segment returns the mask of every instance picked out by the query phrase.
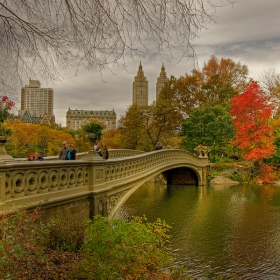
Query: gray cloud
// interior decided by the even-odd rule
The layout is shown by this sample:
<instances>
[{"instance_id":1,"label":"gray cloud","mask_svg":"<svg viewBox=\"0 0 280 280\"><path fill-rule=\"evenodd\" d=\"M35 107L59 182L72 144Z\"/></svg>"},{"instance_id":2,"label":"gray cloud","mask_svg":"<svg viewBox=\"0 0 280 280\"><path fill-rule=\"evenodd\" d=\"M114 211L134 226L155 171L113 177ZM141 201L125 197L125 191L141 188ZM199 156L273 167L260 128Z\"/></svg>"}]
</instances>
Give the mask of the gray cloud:
<instances>
[{"instance_id":1,"label":"gray cloud","mask_svg":"<svg viewBox=\"0 0 280 280\"><path fill-rule=\"evenodd\" d=\"M256 80L263 71L273 68L280 74L279 51L280 35L279 31L280 21L279 13L280 9L280 0L241 0L233 5L227 5L217 9L217 22L207 25L207 30L202 30L200 38L193 41L198 60L198 64L200 68L210 59L211 55L227 58L247 65L249 69L249 75ZM132 84L137 73L140 60L142 63L144 72L149 82L149 103L155 99L155 88L156 80L159 74L163 62L168 76L172 75L178 77L192 70L195 65L193 59L181 58L185 46L181 46L178 50L174 50L171 54L163 51L161 58L156 50L151 50L147 53L143 48L139 47L133 54L133 59L128 53L126 59L126 70L121 64L112 66L102 72L102 77L98 70L87 71L80 68L78 74L70 79L75 71L68 70L61 74L67 79L55 82L51 85L55 92L54 111L56 122L65 126L66 120L66 113L69 107L73 109L111 110L114 108L119 118L132 102Z\"/></svg>"}]
</instances>

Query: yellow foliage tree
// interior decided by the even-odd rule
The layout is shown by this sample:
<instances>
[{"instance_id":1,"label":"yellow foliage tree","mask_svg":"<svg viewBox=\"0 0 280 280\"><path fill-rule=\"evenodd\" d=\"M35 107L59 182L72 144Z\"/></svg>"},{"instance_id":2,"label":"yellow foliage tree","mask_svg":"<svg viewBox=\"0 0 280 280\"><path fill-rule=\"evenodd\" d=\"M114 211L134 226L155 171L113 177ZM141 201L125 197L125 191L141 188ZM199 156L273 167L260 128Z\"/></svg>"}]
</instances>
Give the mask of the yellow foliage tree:
<instances>
[{"instance_id":1,"label":"yellow foliage tree","mask_svg":"<svg viewBox=\"0 0 280 280\"><path fill-rule=\"evenodd\" d=\"M101 138L101 142L105 144L106 144L107 148L113 149L117 149L121 147L121 132L118 130L109 130L103 134Z\"/></svg>"},{"instance_id":2,"label":"yellow foliage tree","mask_svg":"<svg viewBox=\"0 0 280 280\"><path fill-rule=\"evenodd\" d=\"M57 155L62 146L62 142L65 141L69 144L76 146L76 141L74 137L67 133L62 131L51 128L45 125L35 124L31 124L23 123L19 121L12 122L8 122L13 131L13 134L9 140L5 147L8 153L14 157L26 157L29 152L37 152L42 155L52 156Z\"/></svg>"}]
</instances>

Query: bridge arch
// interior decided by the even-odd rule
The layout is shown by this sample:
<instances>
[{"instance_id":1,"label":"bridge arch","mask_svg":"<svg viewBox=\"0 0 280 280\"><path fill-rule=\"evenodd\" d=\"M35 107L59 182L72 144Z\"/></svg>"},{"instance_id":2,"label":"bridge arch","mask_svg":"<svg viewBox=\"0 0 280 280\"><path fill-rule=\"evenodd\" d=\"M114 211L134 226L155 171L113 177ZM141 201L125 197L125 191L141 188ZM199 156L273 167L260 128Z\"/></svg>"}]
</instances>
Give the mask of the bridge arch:
<instances>
[{"instance_id":1,"label":"bridge arch","mask_svg":"<svg viewBox=\"0 0 280 280\"><path fill-rule=\"evenodd\" d=\"M151 179L158 175L162 175L165 180L167 185L199 185L199 178L201 181L200 175L197 171L186 164L184 164L170 169L170 166L162 169L139 181L122 193L120 192L116 195L110 196L114 198L109 205L108 218L111 219L114 217L121 207L130 196L140 187ZM180 178L176 178L179 174ZM186 177L187 174L187 179Z\"/></svg>"},{"instance_id":2,"label":"bridge arch","mask_svg":"<svg viewBox=\"0 0 280 280\"><path fill-rule=\"evenodd\" d=\"M162 174L166 180L167 184L181 185L184 184L192 184L200 186L205 185L206 181L206 176L210 163L208 158L199 158L192 154L185 151L175 150L181 155L183 155L182 159L174 161L167 156L165 164L159 163L155 169L151 168L143 175L139 178L135 178L132 182L128 183L122 191L109 193L107 195L108 202L107 213L107 218L113 218L117 212L127 199L141 186L152 178L160 174ZM158 155L158 152L153 152L149 155L155 154ZM150 159L149 158L148 164L154 160ZM144 159L142 158L142 163L144 163ZM182 177L180 178L176 177L179 175Z\"/></svg>"},{"instance_id":3,"label":"bridge arch","mask_svg":"<svg viewBox=\"0 0 280 280\"><path fill-rule=\"evenodd\" d=\"M168 186L169 185L199 185L199 179L202 180L199 177L200 174L196 172L196 170L185 166L183 167L179 167L167 170L168 171L163 172L163 174L166 180Z\"/></svg>"}]
</instances>

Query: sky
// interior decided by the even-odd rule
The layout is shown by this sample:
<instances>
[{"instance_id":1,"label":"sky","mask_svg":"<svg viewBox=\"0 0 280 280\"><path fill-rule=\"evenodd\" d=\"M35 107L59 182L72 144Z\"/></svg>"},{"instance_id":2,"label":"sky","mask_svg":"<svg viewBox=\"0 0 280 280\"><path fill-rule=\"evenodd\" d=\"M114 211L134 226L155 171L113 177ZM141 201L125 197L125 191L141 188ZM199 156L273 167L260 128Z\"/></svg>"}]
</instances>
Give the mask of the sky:
<instances>
[{"instance_id":1,"label":"sky","mask_svg":"<svg viewBox=\"0 0 280 280\"><path fill-rule=\"evenodd\" d=\"M276 73L280 74L280 0L239 0L234 5L228 4L217 9L217 16L216 23L207 24L207 29L201 31L199 38L191 42L197 55L197 64L200 70L213 54L218 58L229 58L236 62L247 65L249 70L249 76L257 80L264 71L275 69ZM173 52L171 57L166 51L161 58L155 50L148 53L144 50L138 49L134 54L134 58L126 57L126 70L120 65L110 66L111 71L103 71L102 76L98 70L87 71L81 68L75 76L73 71L67 70L61 73L65 79L46 85L41 80L41 87L52 87L54 91L54 112L56 123L66 126L66 113L68 109L99 110L115 110L118 119L132 103L132 85L141 60L144 73L149 83L149 104L156 99L156 83L163 62L168 78L172 75L177 78L190 72L195 66L194 60L185 58L181 59L182 55L181 51Z\"/></svg>"}]
</instances>

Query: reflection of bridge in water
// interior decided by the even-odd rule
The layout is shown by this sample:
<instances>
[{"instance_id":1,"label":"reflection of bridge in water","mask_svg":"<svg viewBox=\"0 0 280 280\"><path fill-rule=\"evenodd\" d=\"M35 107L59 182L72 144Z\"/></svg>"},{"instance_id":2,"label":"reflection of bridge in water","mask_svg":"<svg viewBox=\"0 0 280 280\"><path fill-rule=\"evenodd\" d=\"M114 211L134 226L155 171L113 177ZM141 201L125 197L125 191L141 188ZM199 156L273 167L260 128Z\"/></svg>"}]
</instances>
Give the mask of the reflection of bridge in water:
<instances>
[{"instance_id":1,"label":"reflection of bridge in water","mask_svg":"<svg viewBox=\"0 0 280 280\"><path fill-rule=\"evenodd\" d=\"M205 185L207 172L209 165L209 159L198 157L188 152L177 149L165 149L147 153L129 150L110 150L110 160L104 160L92 151L75 161L59 161L52 157L40 162L23 162L16 160L3 162L0 166L0 201L17 206L30 205L34 207L39 205L45 212L47 216L58 216L62 218L88 218L99 213L112 219L118 209L137 188L156 175L163 174L168 184L188 184Z\"/></svg>"}]
</instances>

